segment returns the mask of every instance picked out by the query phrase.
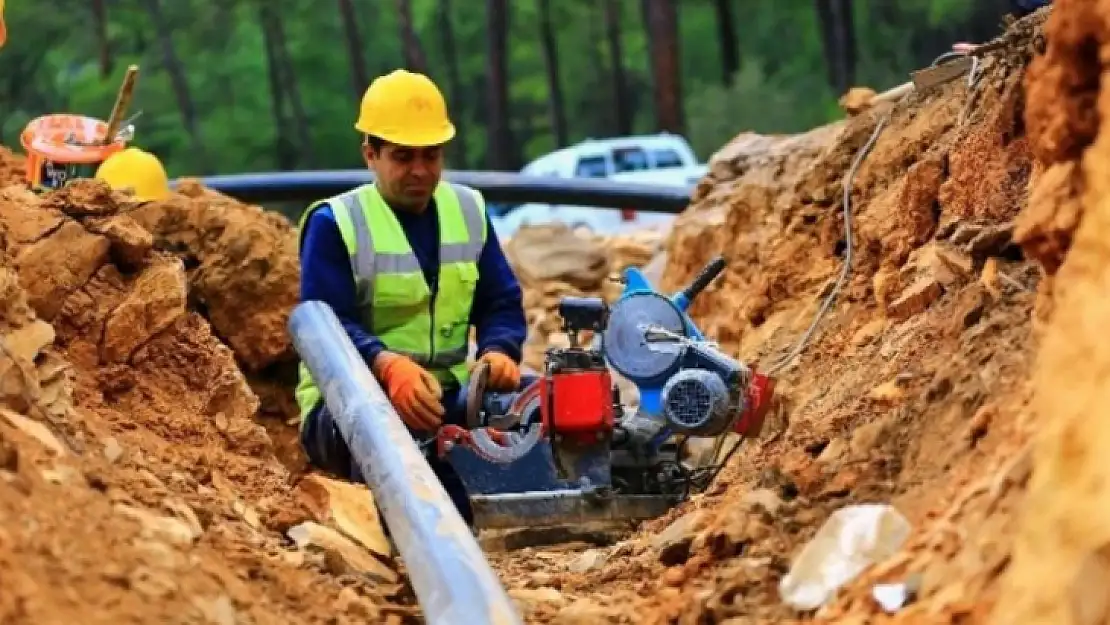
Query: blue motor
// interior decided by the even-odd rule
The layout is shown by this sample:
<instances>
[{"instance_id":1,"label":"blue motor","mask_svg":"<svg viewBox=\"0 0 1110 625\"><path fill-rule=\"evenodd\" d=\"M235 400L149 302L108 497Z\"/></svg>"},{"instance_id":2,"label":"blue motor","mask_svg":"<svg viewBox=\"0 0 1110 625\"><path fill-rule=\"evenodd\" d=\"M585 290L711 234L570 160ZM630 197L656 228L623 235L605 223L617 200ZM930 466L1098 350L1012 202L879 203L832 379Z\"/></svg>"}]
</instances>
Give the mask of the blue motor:
<instances>
[{"instance_id":1,"label":"blue motor","mask_svg":"<svg viewBox=\"0 0 1110 625\"><path fill-rule=\"evenodd\" d=\"M716 436L728 428L734 416L743 410L743 399L750 372L743 364L727 356L707 342L685 313L692 300L725 269L725 259L718 257L709 263L687 287L670 298L655 291L636 269L626 271L627 286L624 294L611 307L607 326L602 337L604 354L610 366L637 386L640 393L640 412L666 423L673 431L700 436Z\"/></svg>"},{"instance_id":2,"label":"blue motor","mask_svg":"<svg viewBox=\"0 0 1110 625\"><path fill-rule=\"evenodd\" d=\"M740 363L726 356L712 347L698 343L686 343L681 361L684 366L673 375L664 385L661 392L662 412L668 423L676 432L689 435L711 437L721 434L730 427L735 416L744 411L744 390L748 381L748 370Z\"/></svg>"}]
</instances>

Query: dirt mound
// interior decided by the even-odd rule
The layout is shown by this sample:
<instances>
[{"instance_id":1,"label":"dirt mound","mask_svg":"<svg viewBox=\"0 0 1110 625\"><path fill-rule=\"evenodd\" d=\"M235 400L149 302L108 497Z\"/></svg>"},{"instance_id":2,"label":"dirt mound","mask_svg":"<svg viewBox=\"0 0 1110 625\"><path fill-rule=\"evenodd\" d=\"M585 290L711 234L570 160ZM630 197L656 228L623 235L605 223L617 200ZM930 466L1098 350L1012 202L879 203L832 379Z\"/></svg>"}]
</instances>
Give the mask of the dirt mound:
<instances>
[{"instance_id":1,"label":"dirt mound","mask_svg":"<svg viewBox=\"0 0 1110 625\"><path fill-rule=\"evenodd\" d=\"M21 184L25 180L26 172L25 170L26 164L25 158L21 155L14 154L10 149L0 145L0 188L15 184Z\"/></svg>"},{"instance_id":2,"label":"dirt mound","mask_svg":"<svg viewBox=\"0 0 1110 625\"><path fill-rule=\"evenodd\" d=\"M1048 300L1039 262L1026 258L1013 236L1038 260L1064 250L1079 212L1072 196L1080 186L1074 174L1043 169L1034 159L1054 149L1071 155L1084 146L1063 129L1084 130L1056 112L1075 109L1090 94L1071 92L1076 100L1048 103L1059 91L1043 87L1045 102L1026 109L1026 67L1044 44L1044 11L1013 25L983 61L975 84L959 80L901 102L878 105L843 121L793 137L741 135L714 155L709 173L666 245L665 288L678 288L715 255L724 253L730 268L692 307L693 317L728 350L763 370L775 370L782 402L758 441L750 441L710 491L644 528L625 542L578 557L545 551L498 556L498 565L535 622L621 622L660 623L787 622L983 622L995 607L1008 563L1030 461L1030 400L1036 406L1034 311L1043 316ZM891 503L914 528L899 554L862 574L819 611L799 612L787 606L778 589L798 553L834 510L858 503ZM871 594L877 582L909 584L916 592L910 604L886 616ZM851 194L851 240L845 235L843 178L879 123L887 123L854 177ZM1060 91L1095 81L1043 66L1030 72L1033 99L1036 80L1053 80ZM850 245L851 273L813 335L806 334L824 298L833 291ZM1034 561L1044 551L1049 523L1030 534L1029 584L1045 573ZM1074 39L1076 49L1097 57L1097 46ZM1078 342L1068 356L1079 363ZM1038 181L1030 207L1030 181Z\"/></svg>"},{"instance_id":3,"label":"dirt mound","mask_svg":"<svg viewBox=\"0 0 1110 625\"><path fill-rule=\"evenodd\" d=\"M1107 575L1107 458L1110 442L1103 408L1110 393L1107 364L1110 354L1102 341L1102 330L1110 318L1110 304L1106 287L1110 263L1105 241L1110 222L1106 173L1110 157L1110 131L1105 124L1110 88L1099 82L1108 62L1098 52L1110 39L1110 2L1059 1L1048 27L1048 50L1029 70L1027 121L1035 153L1046 168L1035 184L1030 209L1024 214L1018 233L1028 252L1042 261L1049 277L1044 284L1043 337L1033 377L1030 428L1041 433L1032 452L1032 475L995 623L1027 622L1080 623L1105 621L1110 615Z\"/></svg>"},{"instance_id":4,"label":"dirt mound","mask_svg":"<svg viewBox=\"0 0 1110 625\"><path fill-rule=\"evenodd\" d=\"M618 236L600 236L589 233L576 232L561 224L523 227L505 244L506 255L522 286L529 331L524 353L524 363L536 370L541 370L546 348L550 346L569 346L569 338L563 331L557 308L561 299L568 296L600 297L611 303L619 294L623 286L615 279L627 266L645 267L658 255L662 244L662 235L652 231ZM582 340L590 340L585 333Z\"/></svg>"},{"instance_id":5,"label":"dirt mound","mask_svg":"<svg viewBox=\"0 0 1110 625\"><path fill-rule=\"evenodd\" d=\"M135 207L96 181L79 181L60 191L37 196L16 185L0 190L0 391L0 572L6 592L0 594L0 620L6 623L117 622L349 622L412 614L411 596L388 565L341 535L300 526L298 547L283 533L301 522L330 523L329 494L293 488L291 475L275 458L272 441L255 419L260 404L236 361L259 367L282 358L279 303L254 301L264 296L281 301L296 260L284 246L290 227L261 213L248 224L249 208L181 195L160 204ZM235 306L217 290L217 283L245 298ZM196 204L220 208L218 218ZM180 242L180 254L163 250Z\"/></svg>"},{"instance_id":6,"label":"dirt mound","mask_svg":"<svg viewBox=\"0 0 1110 625\"><path fill-rule=\"evenodd\" d=\"M244 204L202 187L196 180L183 180L176 195L163 202L148 203L130 212L130 216L153 235L157 248L178 252L188 269L190 292L217 334L234 352L246 371L257 371L276 363L290 361L295 358L286 328L289 313L297 301L299 290L299 268L297 260L297 235L292 225L280 215L256 206Z\"/></svg>"}]
</instances>

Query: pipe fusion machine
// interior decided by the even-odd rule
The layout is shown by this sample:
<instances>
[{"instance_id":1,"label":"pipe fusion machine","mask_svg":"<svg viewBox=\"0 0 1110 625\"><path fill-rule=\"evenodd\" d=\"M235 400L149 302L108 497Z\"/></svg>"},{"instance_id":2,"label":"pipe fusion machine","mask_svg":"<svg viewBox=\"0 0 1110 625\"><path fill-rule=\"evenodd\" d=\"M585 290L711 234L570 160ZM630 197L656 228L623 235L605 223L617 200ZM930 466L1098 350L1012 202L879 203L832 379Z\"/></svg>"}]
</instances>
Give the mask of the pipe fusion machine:
<instances>
[{"instance_id":1,"label":"pipe fusion machine","mask_svg":"<svg viewBox=\"0 0 1110 625\"><path fill-rule=\"evenodd\" d=\"M496 528L573 525L596 521L628 521L657 517L693 493L705 490L745 437L757 435L771 403L775 381L724 353L703 335L686 313L693 300L725 269L721 256L710 262L687 287L670 296L657 292L638 268L627 269L621 278L625 289L610 307L600 298L564 297L558 311L571 344L547 349L542 371L517 392L486 391L487 369L476 367L465 392L466 426L443 425L426 449L453 464L471 494L478 527ZM718 451L729 432L740 435L723 459L713 466L689 467L681 458L682 449L689 437L716 438ZM638 407L630 408L615 383L613 370L632 383L639 393ZM594 336L587 346L581 337L586 331Z\"/></svg>"}]
</instances>

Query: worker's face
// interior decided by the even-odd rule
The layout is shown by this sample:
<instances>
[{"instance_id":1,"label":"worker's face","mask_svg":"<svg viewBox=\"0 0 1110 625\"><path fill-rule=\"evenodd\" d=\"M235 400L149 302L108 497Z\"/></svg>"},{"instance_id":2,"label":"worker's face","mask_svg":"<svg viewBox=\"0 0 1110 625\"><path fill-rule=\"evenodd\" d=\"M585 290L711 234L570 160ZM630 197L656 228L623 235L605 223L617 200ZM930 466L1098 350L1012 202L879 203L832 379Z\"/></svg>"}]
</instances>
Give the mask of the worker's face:
<instances>
[{"instance_id":1,"label":"worker's face","mask_svg":"<svg viewBox=\"0 0 1110 625\"><path fill-rule=\"evenodd\" d=\"M442 174L444 159L442 146L416 148L389 144L382 146L380 150L375 150L370 144L364 144L363 153L368 165L375 173L378 186L384 198L391 204L399 208L418 210L425 208L430 200Z\"/></svg>"}]
</instances>

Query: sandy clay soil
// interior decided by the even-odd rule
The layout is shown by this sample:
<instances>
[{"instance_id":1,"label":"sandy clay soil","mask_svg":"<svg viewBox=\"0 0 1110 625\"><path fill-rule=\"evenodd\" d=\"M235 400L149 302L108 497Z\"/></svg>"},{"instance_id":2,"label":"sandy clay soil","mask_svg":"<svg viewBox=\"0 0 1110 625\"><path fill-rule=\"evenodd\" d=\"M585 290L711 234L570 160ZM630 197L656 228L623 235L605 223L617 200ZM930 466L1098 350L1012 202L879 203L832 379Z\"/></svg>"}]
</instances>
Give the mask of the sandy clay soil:
<instances>
[{"instance_id":1,"label":"sandy clay soil","mask_svg":"<svg viewBox=\"0 0 1110 625\"><path fill-rule=\"evenodd\" d=\"M710 490L609 546L571 545L490 552L489 558L530 623L751 623L805 621L848 623L1104 623L1110 614L1110 514L1107 472L1110 351L1103 338L1110 323L1110 164L1110 136L1099 123L1110 98L1100 90L1100 47L1110 42L1110 1L1057 0L1055 6L1010 27L972 85L960 80L792 137L740 135L723 147L665 246L664 287L676 288L715 254L725 254L730 269L693 307L694 317L727 350L763 370L776 369L780 399L758 439L747 442ZM422 622L402 565L356 521L374 516L363 491L306 475L291 425L291 369L296 360L283 327L297 294L296 238L287 220L188 183L168 201L138 205L90 180L39 197L21 188L21 159L0 149L0 247L0 623L289 623ZM910 522L910 536L896 554L867 569L820 609L800 612L785 605L778 588L798 553L835 509L858 503L890 503ZM852 181L851 242L846 235L841 181L880 120L887 123ZM871 596L876 582L913 582L915 598L890 615ZM787 358L832 290L837 300L797 357ZM854 253L848 279L836 285L848 248Z\"/></svg>"}]
</instances>

